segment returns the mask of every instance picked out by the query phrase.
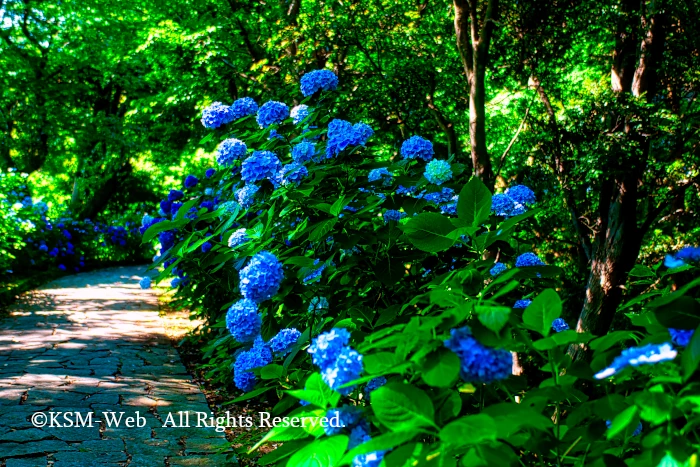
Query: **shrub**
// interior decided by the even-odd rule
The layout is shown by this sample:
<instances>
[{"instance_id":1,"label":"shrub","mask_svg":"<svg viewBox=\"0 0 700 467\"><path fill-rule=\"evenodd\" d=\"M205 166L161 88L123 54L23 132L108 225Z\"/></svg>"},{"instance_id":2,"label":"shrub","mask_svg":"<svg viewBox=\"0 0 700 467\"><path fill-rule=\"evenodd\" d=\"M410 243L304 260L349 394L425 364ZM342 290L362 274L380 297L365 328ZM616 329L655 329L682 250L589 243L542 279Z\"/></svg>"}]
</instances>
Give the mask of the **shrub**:
<instances>
[{"instance_id":1,"label":"shrub","mask_svg":"<svg viewBox=\"0 0 700 467\"><path fill-rule=\"evenodd\" d=\"M302 122L263 115L266 129L260 129L251 115L236 120L218 135L224 142L233 135L247 147L244 157L231 158L187 191L178 209L164 209L144 233L144 243L160 239L159 276L176 275L177 297L207 323L212 338L204 352L215 379L232 383L246 393L233 402L275 393L275 414L305 417L340 416L344 427L275 427L259 442L284 441L283 446L261 458L260 464L306 465L312 457L321 465L457 465L611 465L623 458L626 465L650 466L671 458L682 463L692 455L698 441L690 437L700 402L695 374L700 356L698 332L688 338L685 350L670 342L669 328L690 334L700 323L697 302L690 294L698 279L671 293L669 284L676 272L643 271L654 278L654 289L627 304L630 328L598 337L568 329L557 292L561 272L534 253L527 232L528 218L538 213L534 192L519 184L494 197L478 179L465 177L463 165L449 158L433 158L432 144L415 136L402 145L402 159L374 158L371 127L338 119L327 110L326 88L311 86L302 94L321 98ZM693 269L686 254L670 259L684 271ZM272 129L283 138L267 138ZM259 109L282 108L278 102Z\"/></svg>"}]
</instances>

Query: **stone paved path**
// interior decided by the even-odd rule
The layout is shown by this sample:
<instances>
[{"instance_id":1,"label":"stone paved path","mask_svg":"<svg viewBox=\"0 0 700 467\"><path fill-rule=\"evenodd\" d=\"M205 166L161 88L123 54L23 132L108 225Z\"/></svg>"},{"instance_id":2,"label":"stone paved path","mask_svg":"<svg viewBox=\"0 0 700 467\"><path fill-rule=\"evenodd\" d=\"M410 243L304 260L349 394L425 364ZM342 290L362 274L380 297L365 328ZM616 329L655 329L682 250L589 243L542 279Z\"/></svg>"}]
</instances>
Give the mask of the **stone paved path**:
<instances>
[{"instance_id":1,"label":"stone paved path","mask_svg":"<svg viewBox=\"0 0 700 467\"><path fill-rule=\"evenodd\" d=\"M205 397L191 378L165 335L155 292L140 290L138 283L146 267L122 267L64 277L47 285L13 308L10 317L0 321L0 467L28 467L119 466L142 467L167 466L221 466L234 465L223 452L229 447L224 435L211 428L196 427L196 413L210 413ZM30 419L35 412L72 412L66 419L62 414L53 421L63 427L49 427L50 415L44 428L35 428ZM174 421L179 424L179 412L190 412L190 428L162 427L170 412ZM107 426L106 412L125 412L119 426ZM92 427L68 427L69 421L78 422L76 411L84 421L92 417ZM141 427L128 427L126 417L134 417L139 413Z\"/></svg>"}]
</instances>

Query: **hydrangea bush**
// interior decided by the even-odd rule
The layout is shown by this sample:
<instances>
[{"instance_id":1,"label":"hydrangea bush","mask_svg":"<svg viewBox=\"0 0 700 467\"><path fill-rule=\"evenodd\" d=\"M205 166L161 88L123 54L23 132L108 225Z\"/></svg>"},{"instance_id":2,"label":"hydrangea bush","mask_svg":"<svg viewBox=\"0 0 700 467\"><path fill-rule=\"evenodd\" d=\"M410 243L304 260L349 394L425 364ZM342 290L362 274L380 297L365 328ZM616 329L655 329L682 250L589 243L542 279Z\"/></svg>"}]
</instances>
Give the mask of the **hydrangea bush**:
<instances>
[{"instance_id":1,"label":"hydrangea bush","mask_svg":"<svg viewBox=\"0 0 700 467\"><path fill-rule=\"evenodd\" d=\"M516 183L495 196L447 154L436 154L432 143L416 134L401 144L392 159L375 157L371 123L346 121L327 110L339 83L329 70L305 73L299 90L306 99L290 113L282 102L248 103L247 109L259 109L232 117L218 102L203 112L203 125L218 129L202 143L219 140L215 166L192 178L161 203L161 212L144 220L144 242L159 246L153 267L161 278L175 276L176 296L206 323L211 340L204 352L209 375L243 392L234 402L260 397L275 401L274 414L305 417L340 416L343 427L274 427L250 451L269 441L284 444L257 461L262 465L428 466L603 465L682 465L697 449L695 422L699 408L697 369L700 353L698 301L692 295L699 279L672 292L670 282L697 270L697 258L688 252L667 259L677 269L651 270L650 290L624 306L629 326L601 337L576 331L572 317L562 316L563 304L557 292L562 272L539 255L527 231L528 219L538 213L535 192Z\"/></svg>"}]
</instances>

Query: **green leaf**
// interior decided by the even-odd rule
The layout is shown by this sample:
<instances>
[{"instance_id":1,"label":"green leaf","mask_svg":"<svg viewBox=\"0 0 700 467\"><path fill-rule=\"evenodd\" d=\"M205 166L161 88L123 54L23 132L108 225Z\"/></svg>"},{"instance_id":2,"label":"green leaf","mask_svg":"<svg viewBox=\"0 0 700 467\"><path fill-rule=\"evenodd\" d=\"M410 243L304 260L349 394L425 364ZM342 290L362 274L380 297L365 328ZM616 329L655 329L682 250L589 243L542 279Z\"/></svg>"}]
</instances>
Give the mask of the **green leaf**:
<instances>
[{"instance_id":1,"label":"green leaf","mask_svg":"<svg viewBox=\"0 0 700 467\"><path fill-rule=\"evenodd\" d=\"M285 369L281 365L273 364L269 364L268 366L262 367L260 371L260 375L262 379L276 379L282 377L285 373Z\"/></svg>"},{"instance_id":2,"label":"green leaf","mask_svg":"<svg viewBox=\"0 0 700 467\"><path fill-rule=\"evenodd\" d=\"M300 450L291 457L286 465L288 467L332 467L338 465L348 445L348 437L343 435L338 435L328 438L322 438L316 440Z\"/></svg>"},{"instance_id":3,"label":"green leaf","mask_svg":"<svg viewBox=\"0 0 700 467\"><path fill-rule=\"evenodd\" d=\"M422 379L429 385L435 387L450 387L458 377L460 369L460 361L458 356L453 352L443 347L441 347L427 355L422 366L423 371L421 375Z\"/></svg>"},{"instance_id":4,"label":"green leaf","mask_svg":"<svg viewBox=\"0 0 700 467\"><path fill-rule=\"evenodd\" d=\"M492 441L496 440L497 430L496 424L490 416L482 414L468 416L455 420L444 427L440 432L439 436L441 441L456 447L474 444L478 444L484 441Z\"/></svg>"},{"instance_id":5,"label":"green leaf","mask_svg":"<svg viewBox=\"0 0 700 467\"><path fill-rule=\"evenodd\" d=\"M343 208L346 204L346 199L344 195L341 195L333 204L330 208L330 214L334 216L337 216L342 212Z\"/></svg>"},{"instance_id":6,"label":"green leaf","mask_svg":"<svg viewBox=\"0 0 700 467\"><path fill-rule=\"evenodd\" d=\"M304 390L291 390L286 392L291 395L302 400L309 402L314 405L322 408L335 407L338 403L340 399L340 394L337 392L332 390L323 380L319 373L314 373L307 379Z\"/></svg>"},{"instance_id":7,"label":"green leaf","mask_svg":"<svg viewBox=\"0 0 700 467\"><path fill-rule=\"evenodd\" d=\"M417 430L407 430L409 431L388 432L373 438L371 440L359 445L346 454L341 461L341 464L351 463L355 456L372 452L389 450L401 445L409 441L421 432Z\"/></svg>"},{"instance_id":8,"label":"green leaf","mask_svg":"<svg viewBox=\"0 0 700 467\"><path fill-rule=\"evenodd\" d=\"M553 349L560 346L575 343L586 343L595 336L589 332L581 333L571 330L566 330L538 340L533 343L534 348L541 351Z\"/></svg>"},{"instance_id":9,"label":"green leaf","mask_svg":"<svg viewBox=\"0 0 700 467\"><path fill-rule=\"evenodd\" d=\"M530 305L523 311L523 323L525 327L546 336L550 333L553 320L561 316L562 309L562 303L557 293L552 289L546 289L536 297Z\"/></svg>"},{"instance_id":10,"label":"green leaf","mask_svg":"<svg viewBox=\"0 0 700 467\"><path fill-rule=\"evenodd\" d=\"M655 307L654 314L660 324L667 328L686 329L694 329L700 326L700 303L694 298L687 296L680 296L673 301L667 304L661 306Z\"/></svg>"},{"instance_id":11,"label":"green leaf","mask_svg":"<svg viewBox=\"0 0 700 467\"><path fill-rule=\"evenodd\" d=\"M417 248L423 251L430 252L437 252L445 250L451 247L454 242L450 235L454 228L451 222L445 217L436 213L422 213L417 216L410 219L407 223L400 226L411 243Z\"/></svg>"},{"instance_id":12,"label":"green leaf","mask_svg":"<svg viewBox=\"0 0 700 467\"><path fill-rule=\"evenodd\" d=\"M622 432L631 424L636 421L637 407L638 406L632 405L618 414L612 421L611 427L607 430L606 435L607 439L610 439Z\"/></svg>"},{"instance_id":13,"label":"green leaf","mask_svg":"<svg viewBox=\"0 0 700 467\"><path fill-rule=\"evenodd\" d=\"M242 395L227 403L226 404L239 402L251 399L274 388L271 386L267 387L257 388L249 392Z\"/></svg>"},{"instance_id":14,"label":"green leaf","mask_svg":"<svg viewBox=\"0 0 700 467\"><path fill-rule=\"evenodd\" d=\"M639 265L634 266L632 270L630 271L629 275L635 277L656 277L655 273L652 269L647 266L637 264Z\"/></svg>"},{"instance_id":15,"label":"green leaf","mask_svg":"<svg viewBox=\"0 0 700 467\"><path fill-rule=\"evenodd\" d=\"M363 356L363 363L366 371L370 374L381 374L397 365L400 362L397 356L392 352L377 352L379 353L370 354Z\"/></svg>"},{"instance_id":16,"label":"green leaf","mask_svg":"<svg viewBox=\"0 0 700 467\"><path fill-rule=\"evenodd\" d=\"M636 405L641 409L640 415L642 419L655 424L660 424L670 419L671 413L673 406L673 397L668 394L649 390L637 394L635 401Z\"/></svg>"},{"instance_id":17,"label":"green leaf","mask_svg":"<svg viewBox=\"0 0 700 467\"><path fill-rule=\"evenodd\" d=\"M689 379L697 369L698 365L700 362L700 325L694 332L692 337L689 343L683 351L681 362L684 373L684 380L688 381Z\"/></svg>"},{"instance_id":18,"label":"green leaf","mask_svg":"<svg viewBox=\"0 0 700 467\"><path fill-rule=\"evenodd\" d=\"M462 220L474 227L477 227L484 223L490 216L492 195L484 183L477 177L472 177L469 182L465 185L461 191L458 199L457 208L458 217Z\"/></svg>"},{"instance_id":19,"label":"green leaf","mask_svg":"<svg viewBox=\"0 0 700 467\"><path fill-rule=\"evenodd\" d=\"M316 224L314 228L309 236L309 241L317 241L321 239L326 237L327 235L333 228L338 221L337 217L331 219L327 219Z\"/></svg>"},{"instance_id":20,"label":"green leaf","mask_svg":"<svg viewBox=\"0 0 700 467\"><path fill-rule=\"evenodd\" d=\"M508 321L510 316L511 311L511 307L495 306L488 306L478 305L474 308L478 319L485 327L498 334Z\"/></svg>"},{"instance_id":21,"label":"green leaf","mask_svg":"<svg viewBox=\"0 0 700 467\"><path fill-rule=\"evenodd\" d=\"M409 431L417 428L429 426L435 427L434 420L434 408L431 400L425 392L409 384L399 383L389 383L373 391L371 399L371 405L379 421L392 431Z\"/></svg>"},{"instance_id":22,"label":"green leaf","mask_svg":"<svg viewBox=\"0 0 700 467\"><path fill-rule=\"evenodd\" d=\"M604 336L601 337L594 340L590 343L590 348L598 352L602 352L607 350L616 344L621 343L627 340L632 339L638 340L636 332L630 331L613 331Z\"/></svg>"}]
</instances>

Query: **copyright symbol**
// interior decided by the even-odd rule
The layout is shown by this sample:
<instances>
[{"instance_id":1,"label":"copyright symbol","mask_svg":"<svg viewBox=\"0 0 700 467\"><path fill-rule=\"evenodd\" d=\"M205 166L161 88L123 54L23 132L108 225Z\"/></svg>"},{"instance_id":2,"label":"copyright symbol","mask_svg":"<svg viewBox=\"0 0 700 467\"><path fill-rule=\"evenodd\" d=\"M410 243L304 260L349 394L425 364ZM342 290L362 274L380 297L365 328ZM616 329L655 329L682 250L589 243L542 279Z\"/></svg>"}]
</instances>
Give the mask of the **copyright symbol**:
<instances>
[{"instance_id":1,"label":"copyright symbol","mask_svg":"<svg viewBox=\"0 0 700 467\"><path fill-rule=\"evenodd\" d=\"M41 412L37 412L32 415L31 420L32 423L34 427L40 428L45 426L47 422L47 415Z\"/></svg>"}]
</instances>

